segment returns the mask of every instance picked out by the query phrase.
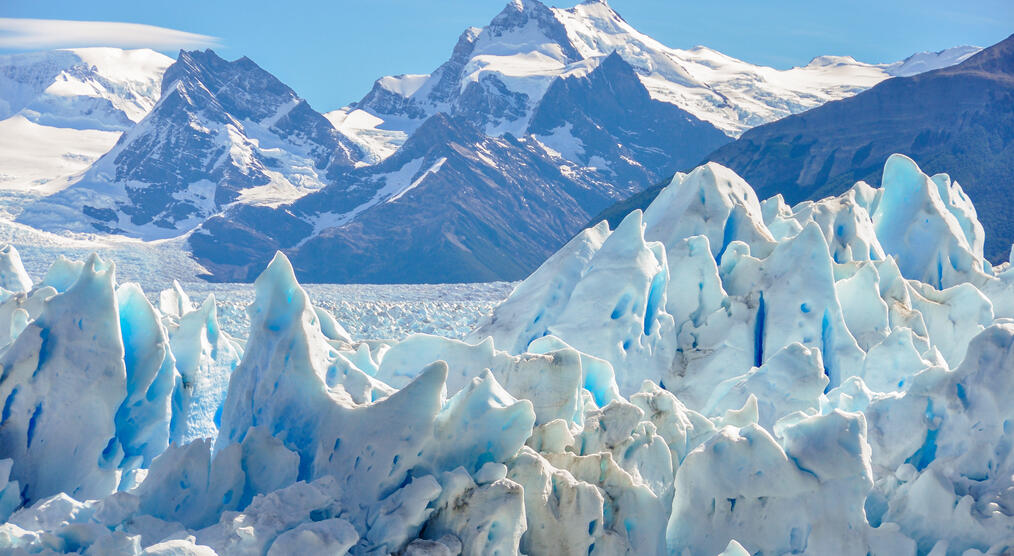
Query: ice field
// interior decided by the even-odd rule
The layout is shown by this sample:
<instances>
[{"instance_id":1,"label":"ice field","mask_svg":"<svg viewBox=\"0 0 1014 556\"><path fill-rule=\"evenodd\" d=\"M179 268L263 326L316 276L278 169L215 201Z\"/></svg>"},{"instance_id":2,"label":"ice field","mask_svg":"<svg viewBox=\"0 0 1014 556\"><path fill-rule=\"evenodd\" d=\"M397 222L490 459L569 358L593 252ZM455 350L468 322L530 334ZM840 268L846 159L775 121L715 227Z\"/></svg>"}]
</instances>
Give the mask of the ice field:
<instances>
[{"instance_id":1,"label":"ice field","mask_svg":"<svg viewBox=\"0 0 1014 556\"><path fill-rule=\"evenodd\" d=\"M927 176L906 156L890 157L879 188L860 182L841 196L789 207L778 196L761 202L743 179L715 163L676 176L646 211L634 211L613 231L603 223L580 233L522 283L404 289L299 285L287 258L278 254L252 286L157 287L120 281L114 263L100 256L58 260L46 272L29 274L14 248L0 254L0 519L0 548L9 553L164 554L743 554L946 555L1007 554L1014 548L1014 270L982 259L983 232L970 199L946 174Z\"/></svg>"},{"instance_id":2,"label":"ice field","mask_svg":"<svg viewBox=\"0 0 1014 556\"><path fill-rule=\"evenodd\" d=\"M508 295L516 284L507 282L470 284L427 284L365 285L310 284L304 287L314 305L325 310L344 326L353 339L401 339L413 333L426 333L452 338L463 338ZM249 318L245 308L254 301L254 290L252 284L211 284L202 281L180 285L194 299L202 299L213 293L218 305L219 320L223 329L235 336L245 337L249 329Z\"/></svg>"}]
</instances>

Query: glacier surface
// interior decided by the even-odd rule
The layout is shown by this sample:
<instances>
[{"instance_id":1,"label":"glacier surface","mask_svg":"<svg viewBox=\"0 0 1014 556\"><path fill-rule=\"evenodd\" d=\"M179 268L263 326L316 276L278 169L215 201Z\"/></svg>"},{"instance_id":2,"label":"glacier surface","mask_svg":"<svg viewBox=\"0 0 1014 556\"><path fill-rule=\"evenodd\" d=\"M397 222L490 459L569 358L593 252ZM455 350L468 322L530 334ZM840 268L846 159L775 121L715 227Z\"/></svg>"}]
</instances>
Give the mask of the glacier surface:
<instances>
[{"instance_id":1,"label":"glacier surface","mask_svg":"<svg viewBox=\"0 0 1014 556\"><path fill-rule=\"evenodd\" d=\"M798 554L951 555L1004 554L1014 550L1014 409L1014 271L982 258L983 233L970 200L949 176L926 176L912 160L897 154L889 160L879 189L861 182L840 196L788 207L779 196L762 201L739 175L714 163L677 175L645 212L634 211L613 231L604 223L585 230L539 268L462 339L429 334L367 339L312 299L283 255L277 255L259 277L247 310L248 334L225 332L215 295L197 305L179 284L147 296L136 283L118 283L114 264L94 255L83 261L59 260L40 281L30 280L14 247L0 254L0 552L112 554L663 554L686 555Z\"/></svg>"}]
</instances>

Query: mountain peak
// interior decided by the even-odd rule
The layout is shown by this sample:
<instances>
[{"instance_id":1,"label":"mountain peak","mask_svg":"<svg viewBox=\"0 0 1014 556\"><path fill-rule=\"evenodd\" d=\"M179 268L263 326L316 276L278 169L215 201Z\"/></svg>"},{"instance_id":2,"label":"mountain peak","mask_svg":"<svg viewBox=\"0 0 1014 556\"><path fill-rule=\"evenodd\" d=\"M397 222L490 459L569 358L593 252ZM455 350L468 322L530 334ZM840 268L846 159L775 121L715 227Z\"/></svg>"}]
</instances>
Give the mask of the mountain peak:
<instances>
[{"instance_id":1,"label":"mountain peak","mask_svg":"<svg viewBox=\"0 0 1014 556\"><path fill-rule=\"evenodd\" d=\"M521 12L532 10L548 10L547 6L538 0L511 0L502 12L511 10Z\"/></svg>"},{"instance_id":2,"label":"mountain peak","mask_svg":"<svg viewBox=\"0 0 1014 556\"><path fill-rule=\"evenodd\" d=\"M613 50L603 59L602 64L623 64L624 66L631 67L623 58L617 50Z\"/></svg>"},{"instance_id":3,"label":"mountain peak","mask_svg":"<svg viewBox=\"0 0 1014 556\"><path fill-rule=\"evenodd\" d=\"M168 67L162 78L162 90L169 90L169 86L185 77L205 73L210 69L219 70L229 63L220 57L212 49L201 50L180 50L176 62Z\"/></svg>"},{"instance_id":4,"label":"mountain peak","mask_svg":"<svg viewBox=\"0 0 1014 556\"><path fill-rule=\"evenodd\" d=\"M202 51L197 49L193 50L188 50L180 49L178 56L178 60L193 61L210 61L217 60L225 62L225 60L218 55L213 49L208 48Z\"/></svg>"},{"instance_id":5,"label":"mountain peak","mask_svg":"<svg viewBox=\"0 0 1014 556\"><path fill-rule=\"evenodd\" d=\"M629 26L623 18L608 2L608 0L585 0L572 8L560 11L576 14L590 21L607 22L621 22L625 25Z\"/></svg>"},{"instance_id":6,"label":"mountain peak","mask_svg":"<svg viewBox=\"0 0 1014 556\"><path fill-rule=\"evenodd\" d=\"M610 79L620 79L634 83L640 84L640 81L633 67L617 50L613 50L600 61L593 71L594 74L608 75ZM643 90L644 94L647 95L647 90Z\"/></svg>"},{"instance_id":7,"label":"mountain peak","mask_svg":"<svg viewBox=\"0 0 1014 556\"><path fill-rule=\"evenodd\" d=\"M0 55L0 188L44 193L57 192L113 147L122 132L131 128L147 114L157 102L161 93L162 74L174 59L149 49L124 49L109 47L87 47Z\"/></svg>"},{"instance_id":8,"label":"mountain peak","mask_svg":"<svg viewBox=\"0 0 1014 556\"><path fill-rule=\"evenodd\" d=\"M490 26L509 25L513 22L516 22L519 16L537 16L542 14L551 13L550 8L538 0L510 0L505 6L491 21Z\"/></svg>"},{"instance_id":9,"label":"mountain peak","mask_svg":"<svg viewBox=\"0 0 1014 556\"><path fill-rule=\"evenodd\" d=\"M520 30L534 22L545 36L553 42L566 42L566 33L563 27L555 16L554 11L538 0L511 0L499 14L493 18L484 31L492 37L499 37L510 32Z\"/></svg>"},{"instance_id":10,"label":"mountain peak","mask_svg":"<svg viewBox=\"0 0 1014 556\"><path fill-rule=\"evenodd\" d=\"M829 67L841 65L857 65L862 63L851 56L825 55L813 57L805 67Z\"/></svg>"}]
</instances>

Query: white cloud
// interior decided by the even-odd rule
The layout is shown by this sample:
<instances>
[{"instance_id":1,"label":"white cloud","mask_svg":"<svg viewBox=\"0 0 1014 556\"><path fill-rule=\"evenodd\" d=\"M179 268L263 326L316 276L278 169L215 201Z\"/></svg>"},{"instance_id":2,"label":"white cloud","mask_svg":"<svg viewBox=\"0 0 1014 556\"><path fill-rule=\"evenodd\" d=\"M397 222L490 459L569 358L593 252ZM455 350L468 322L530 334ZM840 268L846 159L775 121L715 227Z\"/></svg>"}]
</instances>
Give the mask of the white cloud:
<instances>
[{"instance_id":1,"label":"white cloud","mask_svg":"<svg viewBox=\"0 0 1014 556\"><path fill-rule=\"evenodd\" d=\"M219 39L215 37L149 25L135 23L14 18L0 18L0 49L27 50L97 46L108 46L126 48L151 48L157 50L193 49L220 45Z\"/></svg>"}]
</instances>

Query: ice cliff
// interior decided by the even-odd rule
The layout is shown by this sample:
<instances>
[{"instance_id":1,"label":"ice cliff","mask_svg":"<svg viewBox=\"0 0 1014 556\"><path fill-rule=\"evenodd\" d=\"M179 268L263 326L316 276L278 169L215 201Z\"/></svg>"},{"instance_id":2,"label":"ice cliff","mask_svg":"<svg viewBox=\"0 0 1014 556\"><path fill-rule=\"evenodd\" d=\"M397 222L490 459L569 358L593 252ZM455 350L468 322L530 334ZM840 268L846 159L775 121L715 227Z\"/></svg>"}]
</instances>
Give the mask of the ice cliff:
<instances>
[{"instance_id":1,"label":"ice cliff","mask_svg":"<svg viewBox=\"0 0 1014 556\"><path fill-rule=\"evenodd\" d=\"M165 554L665 554L684 555L799 554L950 555L1001 554L1014 549L1014 408L1014 272L982 259L983 230L962 187L945 175L925 176L912 160L896 154L888 161L880 189L861 182L841 196L789 207L778 197L762 201L734 172L713 163L676 176L646 211L632 213L613 231L603 223L579 234L518 287L465 341L418 334L400 341L352 339L334 318L312 304L285 256L277 255L256 282L247 339L232 338L219 328L214 297L196 306L178 284L151 303L137 284L117 284L113 265L94 256L85 262L57 261L41 283L31 284L13 247L0 250L0 513L0 550L6 553Z\"/></svg>"}]
</instances>

